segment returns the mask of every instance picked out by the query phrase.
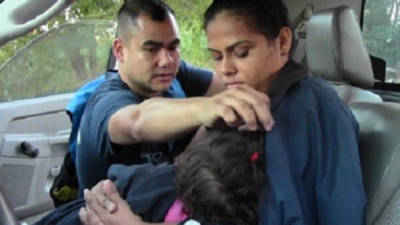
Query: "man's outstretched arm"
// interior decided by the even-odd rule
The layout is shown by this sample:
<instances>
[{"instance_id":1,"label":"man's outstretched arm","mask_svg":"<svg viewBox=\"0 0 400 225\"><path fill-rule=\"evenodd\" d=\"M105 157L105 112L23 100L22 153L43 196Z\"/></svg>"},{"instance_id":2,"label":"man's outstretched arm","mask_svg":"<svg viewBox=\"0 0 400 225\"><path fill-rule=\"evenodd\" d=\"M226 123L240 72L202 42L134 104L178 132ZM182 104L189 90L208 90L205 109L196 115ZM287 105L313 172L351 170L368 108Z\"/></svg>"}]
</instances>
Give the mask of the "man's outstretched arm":
<instances>
[{"instance_id":1,"label":"man's outstretched arm","mask_svg":"<svg viewBox=\"0 0 400 225\"><path fill-rule=\"evenodd\" d=\"M158 98L152 98L136 105L130 105L122 108L112 115L108 124L108 131L112 142L118 144L128 144L146 141L166 141L180 136L197 128L201 125L212 126L216 121L221 120L232 126L238 126L243 124L250 130L262 129L269 130L273 127L273 120L270 111L270 102L267 95L258 91L248 86L244 85L236 88L227 90L211 97L198 97L182 99ZM257 126L261 124L262 127Z\"/></svg>"}]
</instances>

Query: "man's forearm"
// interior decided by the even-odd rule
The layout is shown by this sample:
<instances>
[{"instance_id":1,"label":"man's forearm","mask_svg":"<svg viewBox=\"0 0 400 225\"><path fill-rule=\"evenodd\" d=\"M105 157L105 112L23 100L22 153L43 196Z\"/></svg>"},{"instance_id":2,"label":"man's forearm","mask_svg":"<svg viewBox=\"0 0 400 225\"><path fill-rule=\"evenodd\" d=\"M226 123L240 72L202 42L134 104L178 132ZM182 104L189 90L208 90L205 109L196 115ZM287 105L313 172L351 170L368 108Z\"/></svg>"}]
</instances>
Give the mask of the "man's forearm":
<instances>
[{"instance_id":1,"label":"man's forearm","mask_svg":"<svg viewBox=\"0 0 400 225\"><path fill-rule=\"evenodd\" d=\"M113 143L120 144L130 144L145 141L164 141L173 139L197 128L201 125L212 126L217 120L221 119L230 126L236 126L244 124L250 130L262 129L269 130L273 127L273 120L269 108L269 97L263 93L259 92L248 86L243 85L225 91L211 97L200 97L180 99L162 98L151 98L137 105L131 105L121 109L111 116L108 126L108 132ZM261 122L261 127L258 126Z\"/></svg>"},{"instance_id":2,"label":"man's forearm","mask_svg":"<svg viewBox=\"0 0 400 225\"><path fill-rule=\"evenodd\" d=\"M153 98L145 101L137 105L128 106L116 112L111 118L109 124L109 131L111 139L114 143L121 144L126 144L147 141L166 141L178 137L199 127L202 123L201 113L203 113L202 105L206 98L199 97L199 98L176 99L162 98Z\"/></svg>"},{"instance_id":3,"label":"man's forearm","mask_svg":"<svg viewBox=\"0 0 400 225\"><path fill-rule=\"evenodd\" d=\"M141 106L140 109L138 120L135 121L136 125L133 132L137 135L139 140L146 141L166 141L180 136L196 129L202 124L204 119L201 118L204 109L203 104L206 99L207 98L200 97L196 98L176 99L158 98L150 99Z\"/></svg>"}]
</instances>

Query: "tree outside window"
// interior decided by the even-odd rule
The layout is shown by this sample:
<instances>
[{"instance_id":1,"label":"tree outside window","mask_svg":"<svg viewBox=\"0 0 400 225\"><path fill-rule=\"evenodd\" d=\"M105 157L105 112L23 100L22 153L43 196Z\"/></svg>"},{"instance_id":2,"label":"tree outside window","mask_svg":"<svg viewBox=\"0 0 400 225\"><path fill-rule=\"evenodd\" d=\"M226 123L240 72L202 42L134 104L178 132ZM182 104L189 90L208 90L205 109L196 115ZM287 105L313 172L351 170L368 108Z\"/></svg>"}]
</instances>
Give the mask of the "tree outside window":
<instances>
[{"instance_id":1,"label":"tree outside window","mask_svg":"<svg viewBox=\"0 0 400 225\"><path fill-rule=\"evenodd\" d=\"M367 0L365 6L364 12L363 33L364 39L369 52L373 55L384 59L387 65L386 72L386 82L400 83L400 0Z\"/></svg>"}]
</instances>

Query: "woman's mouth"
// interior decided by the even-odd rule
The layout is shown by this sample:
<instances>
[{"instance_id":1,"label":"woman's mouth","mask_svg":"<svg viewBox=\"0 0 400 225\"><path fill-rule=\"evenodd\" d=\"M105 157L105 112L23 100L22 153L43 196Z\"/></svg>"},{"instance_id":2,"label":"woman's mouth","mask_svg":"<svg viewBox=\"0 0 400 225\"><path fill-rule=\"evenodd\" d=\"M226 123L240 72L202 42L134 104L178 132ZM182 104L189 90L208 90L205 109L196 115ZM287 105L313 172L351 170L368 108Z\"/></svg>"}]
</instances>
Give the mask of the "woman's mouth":
<instances>
[{"instance_id":1,"label":"woman's mouth","mask_svg":"<svg viewBox=\"0 0 400 225\"><path fill-rule=\"evenodd\" d=\"M230 82L225 84L227 88L235 88L236 87L245 84L242 82Z\"/></svg>"}]
</instances>

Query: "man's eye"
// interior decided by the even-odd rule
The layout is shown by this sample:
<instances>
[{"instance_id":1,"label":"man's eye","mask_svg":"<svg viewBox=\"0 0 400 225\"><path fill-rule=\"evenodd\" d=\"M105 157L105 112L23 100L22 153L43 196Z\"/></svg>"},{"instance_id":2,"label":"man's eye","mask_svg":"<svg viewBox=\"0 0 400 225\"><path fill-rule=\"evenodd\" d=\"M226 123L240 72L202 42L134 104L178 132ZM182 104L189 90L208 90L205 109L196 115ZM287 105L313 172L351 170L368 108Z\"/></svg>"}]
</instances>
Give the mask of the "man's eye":
<instances>
[{"instance_id":1,"label":"man's eye","mask_svg":"<svg viewBox=\"0 0 400 225\"><path fill-rule=\"evenodd\" d=\"M248 52L250 51L246 50L244 51L239 51L235 52L235 55L240 58L243 58L248 56Z\"/></svg>"},{"instance_id":2,"label":"man's eye","mask_svg":"<svg viewBox=\"0 0 400 225\"><path fill-rule=\"evenodd\" d=\"M175 46L170 46L168 49L168 50L173 51L179 50L179 45L173 45Z\"/></svg>"},{"instance_id":3,"label":"man's eye","mask_svg":"<svg viewBox=\"0 0 400 225\"><path fill-rule=\"evenodd\" d=\"M157 51L159 49L157 48L144 48L144 51L151 53L153 53Z\"/></svg>"}]
</instances>

